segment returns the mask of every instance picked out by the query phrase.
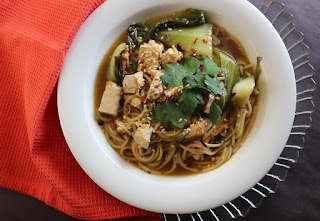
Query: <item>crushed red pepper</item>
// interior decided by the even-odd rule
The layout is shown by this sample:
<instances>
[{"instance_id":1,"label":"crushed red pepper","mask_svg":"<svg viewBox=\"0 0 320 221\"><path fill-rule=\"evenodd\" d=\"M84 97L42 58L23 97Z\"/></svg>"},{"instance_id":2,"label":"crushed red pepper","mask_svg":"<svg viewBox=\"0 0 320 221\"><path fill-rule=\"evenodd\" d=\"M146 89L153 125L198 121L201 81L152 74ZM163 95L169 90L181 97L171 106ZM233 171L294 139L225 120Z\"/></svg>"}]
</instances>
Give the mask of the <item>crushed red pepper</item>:
<instances>
[{"instance_id":1,"label":"crushed red pepper","mask_svg":"<svg viewBox=\"0 0 320 221\"><path fill-rule=\"evenodd\" d=\"M195 45L198 39L198 37L193 41L193 45Z\"/></svg>"},{"instance_id":2,"label":"crushed red pepper","mask_svg":"<svg viewBox=\"0 0 320 221\"><path fill-rule=\"evenodd\" d=\"M201 72L202 71L203 71L205 67L205 65L204 64L200 64L200 68L199 66Z\"/></svg>"}]
</instances>

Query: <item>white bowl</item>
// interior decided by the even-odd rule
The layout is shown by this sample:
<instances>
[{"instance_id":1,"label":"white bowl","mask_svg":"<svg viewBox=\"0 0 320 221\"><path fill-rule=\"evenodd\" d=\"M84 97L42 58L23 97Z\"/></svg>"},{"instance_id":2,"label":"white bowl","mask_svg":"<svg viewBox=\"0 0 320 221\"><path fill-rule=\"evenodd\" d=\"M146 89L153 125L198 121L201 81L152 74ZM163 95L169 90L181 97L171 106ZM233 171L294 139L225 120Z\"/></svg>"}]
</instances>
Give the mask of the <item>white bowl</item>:
<instances>
[{"instance_id":1,"label":"white bowl","mask_svg":"<svg viewBox=\"0 0 320 221\"><path fill-rule=\"evenodd\" d=\"M201 211L216 207L236 198L254 186L268 171L279 157L288 138L294 118L296 93L293 67L284 44L276 31L264 15L246 0L163 0L159 1L153 0L108 0L93 12L84 23L75 38L73 43L67 53L58 86L58 107L61 124L65 138L75 158L86 173L103 189L115 197L131 205L150 211L165 213L188 213ZM180 177L171 177L151 175L136 168L123 160L109 145L94 118L94 82L99 65L105 53L117 37L133 22L179 10L187 7L205 10L207 19L216 23L225 28L240 40L245 48L251 61L255 62L257 56L263 56L262 73L258 83L260 91L257 117L251 132L238 152L227 162L216 170L206 173L192 176Z\"/></svg>"}]
</instances>

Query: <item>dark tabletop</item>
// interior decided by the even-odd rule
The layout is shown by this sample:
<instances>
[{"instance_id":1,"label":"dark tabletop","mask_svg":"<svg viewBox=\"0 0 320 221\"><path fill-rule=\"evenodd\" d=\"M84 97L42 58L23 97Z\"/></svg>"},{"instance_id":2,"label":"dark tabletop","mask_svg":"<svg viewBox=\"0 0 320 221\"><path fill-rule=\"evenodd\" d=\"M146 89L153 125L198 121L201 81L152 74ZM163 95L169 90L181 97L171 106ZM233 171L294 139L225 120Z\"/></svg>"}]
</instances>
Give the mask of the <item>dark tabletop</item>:
<instances>
[{"instance_id":1,"label":"dark tabletop","mask_svg":"<svg viewBox=\"0 0 320 221\"><path fill-rule=\"evenodd\" d=\"M248 216L239 220L252 221L276 220L295 221L309 221L320 220L320 124L319 126L320 118L319 110L320 100L320 93L317 89L314 94L314 98L316 109L312 116L313 120L312 128L308 130L306 138L305 148L300 153L299 161L290 169L285 182L280 183L278 190L273 194L267 197L259 208L251 210ZM46 205L42 202L29 196L5 189L0 188L0 221L26 220L39 221L45 220L50 221L56 220L63 221L70 220L74 221L78 220L71 217ZM305 42L310 48L310 63L314 66L316 73L314 80L320 85L320 0L278 0L286 5L286 11L294 16L294 21L296 28L305 34Z\"/></svg>"}]
</instances>

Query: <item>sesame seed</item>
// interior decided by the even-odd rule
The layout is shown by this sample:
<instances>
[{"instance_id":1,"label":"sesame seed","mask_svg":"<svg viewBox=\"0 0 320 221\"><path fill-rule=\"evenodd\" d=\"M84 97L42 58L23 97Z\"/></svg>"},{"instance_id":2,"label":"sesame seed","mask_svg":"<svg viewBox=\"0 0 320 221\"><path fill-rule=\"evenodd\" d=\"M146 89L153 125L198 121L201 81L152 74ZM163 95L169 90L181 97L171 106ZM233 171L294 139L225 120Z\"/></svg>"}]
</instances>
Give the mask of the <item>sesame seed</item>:
<instances>
[{"instance_id":1,"label":"sesame seed","mask_svg":"<svg viewBox=\"0 0 320 221\"><path fill-rule=\"evenodd\" d=\"M178 122L180 123L182 120L182 118L180 118Z\"/></svg>"},{"instance_id":2,"label":"sesame seed","mask_svg":"<svg viewBox=\"0 0 320 221\"><path fill-rule=\"evenodd\" d=\"M179 32L182 32L184 30L179 30Z\"/></svg>"},{"instance_id":3,"label":"sesame seed","mask_svg":"<svg viewBox=\"0 0 320 221\"><path fill-rule=\"evenodd\" d=\"M186 24L189 24L189 21L187 19Z\"/></svg>"},{"instance_id":4,"label":"sesame seed","mask_svg":"<svg viewBox=\"0 0 320 221\"><path fill-rule=\"evenodd\" d=\"M168 31L172 31L172 28L168 28Z\"/></svg>"}]
</instances>

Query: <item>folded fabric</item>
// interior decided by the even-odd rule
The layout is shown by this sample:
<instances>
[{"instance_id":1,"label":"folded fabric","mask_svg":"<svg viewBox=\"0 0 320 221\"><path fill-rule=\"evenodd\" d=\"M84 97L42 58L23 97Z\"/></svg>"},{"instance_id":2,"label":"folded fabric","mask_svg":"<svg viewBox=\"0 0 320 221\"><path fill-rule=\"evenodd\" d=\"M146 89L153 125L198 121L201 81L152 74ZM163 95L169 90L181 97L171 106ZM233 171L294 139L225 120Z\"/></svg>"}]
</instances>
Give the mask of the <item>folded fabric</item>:
<instances>
[{"instance_id":1,"label":"folded fabric","mask_svg":"<svg viewBox=\"0 0 320 221\"><path fill-rule=\"evenodd\" d=\"M101 189L87 176L74 159L65 141L59 122L57 110L57 95L56 86L65 55L82 23L105 0L58 0L54 1L40 0L17 0L7 1L0 1L0 68L1 72L0 85L0 186L30 195L43 201L47 204L74 217L87 220L116 219L126 218L144 220L162 220L162 215L141 210L128 205L116 199Z\"/></svg>"}]
</instances>

